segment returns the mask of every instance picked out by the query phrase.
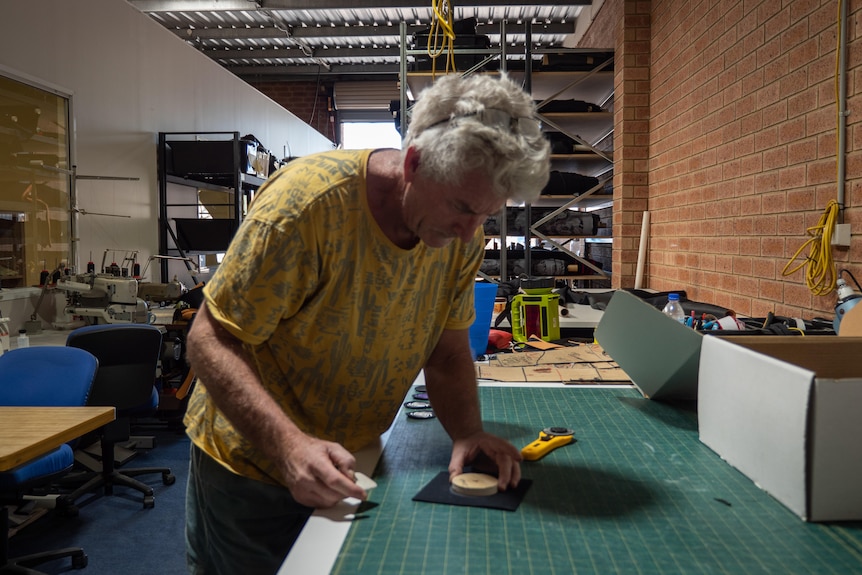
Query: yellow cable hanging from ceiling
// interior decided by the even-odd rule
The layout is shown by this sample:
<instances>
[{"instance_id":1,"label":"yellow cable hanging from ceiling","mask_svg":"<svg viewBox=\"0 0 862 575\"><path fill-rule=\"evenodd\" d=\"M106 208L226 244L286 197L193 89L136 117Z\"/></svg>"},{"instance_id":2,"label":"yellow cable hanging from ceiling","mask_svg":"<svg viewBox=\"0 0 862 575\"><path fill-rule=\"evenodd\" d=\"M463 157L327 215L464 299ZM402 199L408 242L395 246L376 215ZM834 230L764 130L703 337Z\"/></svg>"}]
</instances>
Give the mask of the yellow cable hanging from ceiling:
<instances>
[{"instance_id":1,"label":"yellow cable hanging from ceiling","mask_svg":"<svg viewBox=\"0 0 862 575\"><path fill-rule=\"evenodd\" d=\"M428 38L427 49L432 62L432 79L436 74L436 60L445 50L447 54L445 72L455 71L454 48L455 35L454 30L453 11L450 0L432 0L432 8L433 14Z\"/></svg>"}]
</instances>

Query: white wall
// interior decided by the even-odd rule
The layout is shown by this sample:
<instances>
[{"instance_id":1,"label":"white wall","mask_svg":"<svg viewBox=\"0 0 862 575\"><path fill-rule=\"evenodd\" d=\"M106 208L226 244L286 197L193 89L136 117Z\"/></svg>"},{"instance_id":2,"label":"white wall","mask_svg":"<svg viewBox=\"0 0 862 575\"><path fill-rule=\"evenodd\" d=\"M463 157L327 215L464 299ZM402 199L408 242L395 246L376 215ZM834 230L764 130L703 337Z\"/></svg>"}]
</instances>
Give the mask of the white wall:
<instances>
[{"instance_id":1,"label":"white wall","mask_svg":"<svg viewBox=\"0 0 862 575\"><path fill-rule=\"evenodd\" d=\"M141 264L158 251L158 189L156 169L156 144L159 131L239 131L241 136L250 132L279 157L286 145L294 156L332 148L332 142L277 104L225 70L122 0L28 0L4 3L0 20L0 71L5 70L72 94L75 120L75 162L80 175L134 177L140 181L77 180L78 207L86 211L131 216L127 218L93 215L79 215L78 271L91 255L98 266L106 249L138 250Z\"/></svg>"}]
</instances>

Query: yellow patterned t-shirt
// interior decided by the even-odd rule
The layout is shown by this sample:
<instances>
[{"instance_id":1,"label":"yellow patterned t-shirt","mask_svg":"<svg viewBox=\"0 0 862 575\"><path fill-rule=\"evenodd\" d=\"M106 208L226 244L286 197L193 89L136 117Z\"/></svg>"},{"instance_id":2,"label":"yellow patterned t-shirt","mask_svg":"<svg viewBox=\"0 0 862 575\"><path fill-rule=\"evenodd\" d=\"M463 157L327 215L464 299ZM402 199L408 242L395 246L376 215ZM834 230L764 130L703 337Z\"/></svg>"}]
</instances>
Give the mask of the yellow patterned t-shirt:
<instances>
[{"instance_id":1,"label":"yellow patterned t-shirt","mask_svg":"<svg viewBox=\"0 0 862 575\"><path fill-rule=\"evenodd\" d=\"M390 425L409 388L430 355L444 329L467 329L474 318L473 285L484 249L481 227L468 246L457 239L444 248L429 248L421 242L409 251L396 246L385 236L373 218L367 200L365 171L371 151L341 150L312 155L292 161L262 185L219 268L204 289L208 310L222 325L243 342L254 360L264 386L305 433L340 443L353 452L376 439ZM185 419L190 440L211 456L240 475L275 482L272 463L234 429L206 392L206 381L199 381L190 399Z\"/></svg>"}]
</instances>

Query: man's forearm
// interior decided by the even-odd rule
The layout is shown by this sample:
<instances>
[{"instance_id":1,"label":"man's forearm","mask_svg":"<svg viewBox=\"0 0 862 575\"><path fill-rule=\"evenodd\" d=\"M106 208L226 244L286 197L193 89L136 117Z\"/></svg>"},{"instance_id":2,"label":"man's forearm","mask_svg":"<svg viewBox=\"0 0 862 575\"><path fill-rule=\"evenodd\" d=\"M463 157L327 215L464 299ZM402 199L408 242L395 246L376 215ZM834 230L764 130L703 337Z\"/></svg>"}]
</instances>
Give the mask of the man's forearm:
<instances>
[{"instance_id":1,"label":"man's forearm","mask_svg":"<svg viewBox=\"0 0 862 575\"><path fill-rule=\"evenodd\" d=\"M239 432L272 458L284 457L281 448L293 438L302 435L300 431L262 386L241 342L222 329L207 312L205 304L198 313L188 339L188 358L215 403Z\"/></svg>"},{"instance_id":2,"label":"man's forearm","mask_svg":"<svg viewBox=\"0 0 862 575\"><path fill-rule=\"evenodd\" d=\"M368 494L354 482L355 457L340 445L309 436L299 429L263 386L243 344L220 326L206 311L204 306L201 310L189 335L188 358L201 378L210 396L236 429L276 466L275 479L287 487L297 501L310 507L329 507L346 497L365 498Z\"/></svg>"},{"instance_id":3,"label":"man's forearm","mask_svg":"<svg viewBox=\"0 0 862 575\"><path fill-rule=\"evenodd\" d=\"M473 363L453 357L446 367L438 364L425 366L425 379L430 401L445 430L453 440L465 438L483 430L477 387Z\"/></svg>"}]
</instances>

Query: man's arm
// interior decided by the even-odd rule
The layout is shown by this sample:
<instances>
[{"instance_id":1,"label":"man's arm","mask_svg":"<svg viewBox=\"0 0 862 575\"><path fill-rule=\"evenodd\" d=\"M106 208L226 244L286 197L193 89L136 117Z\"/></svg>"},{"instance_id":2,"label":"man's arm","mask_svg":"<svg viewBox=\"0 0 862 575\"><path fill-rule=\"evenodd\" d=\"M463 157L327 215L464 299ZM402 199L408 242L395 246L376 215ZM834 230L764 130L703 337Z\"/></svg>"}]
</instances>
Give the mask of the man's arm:
<instances>
[{"instance_id":1,"label":"man's arm","mask_svg":"<svg viewBox=\"0 0 862 575\"><path fill-rule=\"evenodd\" d=\"M355 461L351 453L338 444L311 437L300 430L263 387L251 360L242 343L219 324L203 304L197 314L187 339L187 358L215 403L239 432L270 458L276 465L284 483L298 502L311 507L329 507L346 497L364 499L368 495L352 481Z\"/></svg>"},{"instance_id":2,"label":"man's arm","mask_svg":"<svg viewBox=\"0 0 862 575\"><path fill-rule=\"evenodd\" d=\"M453 451L449 466L450 480L462 472L463 468L483 453L496 464L498 471L498 487L502 490L516 486L520 480L520 452L511 443L483 431L474 363L470 355L468 330L445 330L425 367L425 379L430 401L444 428L453 440Z\"/></svg>"}]
</instances>

